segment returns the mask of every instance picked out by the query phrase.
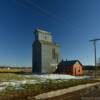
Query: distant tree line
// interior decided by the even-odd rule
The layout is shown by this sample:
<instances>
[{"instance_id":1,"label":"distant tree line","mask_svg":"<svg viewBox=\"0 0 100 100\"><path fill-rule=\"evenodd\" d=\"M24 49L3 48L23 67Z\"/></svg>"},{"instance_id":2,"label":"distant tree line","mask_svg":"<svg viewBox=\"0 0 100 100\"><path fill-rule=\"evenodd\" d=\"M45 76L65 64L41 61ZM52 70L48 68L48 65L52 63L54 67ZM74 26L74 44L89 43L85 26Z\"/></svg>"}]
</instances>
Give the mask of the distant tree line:
<instances>
[{"instance_id":1,"label":"distant tree line","mask_svg":"<svg viewBox=\"0 0 100 100\"><path fill-rule=\"evenodd\" d=\"M83 70L95 70L95 66L91 65L84 65L83 68ZM100 70L100 66L97 66L97 70Z\"/></svg>"}]
</instances>

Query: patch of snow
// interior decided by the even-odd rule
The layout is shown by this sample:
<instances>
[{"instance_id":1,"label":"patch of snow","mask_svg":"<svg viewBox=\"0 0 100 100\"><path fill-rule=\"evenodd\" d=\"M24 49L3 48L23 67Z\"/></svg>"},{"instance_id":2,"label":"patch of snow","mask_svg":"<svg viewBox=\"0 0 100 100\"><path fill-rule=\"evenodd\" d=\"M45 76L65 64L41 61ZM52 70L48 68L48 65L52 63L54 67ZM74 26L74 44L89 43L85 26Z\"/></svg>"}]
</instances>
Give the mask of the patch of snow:
<instances>
[{"instance_id":1,"label":"patch of snow","mask_svg":"<svg viewBox=\"0 0 100 100\"><path fill-rule=\"evenodd\" d=\"M35 77L39 78L44 81L47 79L53 79L51 80L58 79L65 79L63 80L67 79L65 80L74 79L89 79L91 77L89 76L75 76L62 74L35 74L31 75L25 75L25 77L29 77L27 78L32 77L30 78Z\"/></svg>"},{"instance_id":2,"label":"patch of snow","mask_svg":"<svg viewBox=\"0 0 100 100\"><path fill-rule=\"evenodd\" d=\"M88 76L76 76L76 79L90 79L92 77Z\"/></svg>"},{"instance_id":3,"label":"patch of snow","mask_svg":"<svg viewBox=\"0 0 100 100\"><path fill-rule=\"evenodd\" d=\"M34 75L37 77L47 79L76 79L76 77L71 75L67 75L57 74L44 74L42 75Z\"/></svg>"},{"instance_id":4,"label":"patch of snow","mask_svg":"<svg viewBox=\"0 0 100 100\"><path fill-rule=\"evenodd\" d=\"M12 81L4 82L0 82L0 91L4 90L8 87L14 87L16 89L21 89L21 85L26 84L34 84L39 83L35 80L23 80L21 81Z\"/></svg>"},{"instance_id":5,"label":"patch of snow","mask_svg":"<svg viewBox=\"0 0 100 100\"><path fill-rule=\"evenodd\" d=\"M0 91L6 90L5 89L6 87L0 87Z\"/></svg>"},{"instance_id":6,"label":"patch of snow","mask_svg":"<svg viewBox=\"0 0 100 100\"><path fill-rule=\"evenodd\" d=\"M28 79L19 81L15 80L11 80L7 82L0 82L0 91L4 90L8 87L14 87L16 89L22 89L21 85L26 84L34 84L42 82L44 82L48 79L55 80L64 80L77 79L88 79L91 77L89 76L74 76L70 75L58 74L38 74L40 75L37 74L33 75L23 75L23 77L27 77L31 78L30 77L34 79L32 79L28 80L30 79L27 80ZM41 80L37 80L33 78L36 77L40 79Z\"/></svg>"}]
</instances>

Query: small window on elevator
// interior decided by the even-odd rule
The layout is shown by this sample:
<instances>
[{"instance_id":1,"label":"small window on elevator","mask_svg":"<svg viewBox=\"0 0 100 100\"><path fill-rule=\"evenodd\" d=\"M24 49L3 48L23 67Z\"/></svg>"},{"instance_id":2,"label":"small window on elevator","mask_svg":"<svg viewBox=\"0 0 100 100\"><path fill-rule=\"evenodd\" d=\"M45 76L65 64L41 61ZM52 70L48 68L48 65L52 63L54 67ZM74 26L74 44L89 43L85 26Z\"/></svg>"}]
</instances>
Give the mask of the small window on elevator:
<instances>
[{"instance_id":1,"label":"small window on elevator","mask_svg":"<svg viewBox=\"0 0 100 100\"><path fill-rule=\"evenodd\" d=\"M52 58L55 59L56 59L56 52L54 47L52 50Z\"/></svg>"}]
</instances>

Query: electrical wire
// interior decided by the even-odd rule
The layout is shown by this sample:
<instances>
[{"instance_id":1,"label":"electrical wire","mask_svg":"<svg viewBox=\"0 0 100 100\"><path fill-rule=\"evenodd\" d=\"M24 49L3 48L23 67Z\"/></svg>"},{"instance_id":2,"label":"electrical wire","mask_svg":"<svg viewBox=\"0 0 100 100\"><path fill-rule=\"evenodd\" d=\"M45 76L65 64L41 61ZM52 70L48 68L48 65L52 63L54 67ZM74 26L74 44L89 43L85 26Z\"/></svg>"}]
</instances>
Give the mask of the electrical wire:
<instances>
[{"instance_id":1,"label":"electrical wire","mask_svg":"<svg viewBox=\"0 0 100 100\"><path fill-rule=\"evenodd\" d=\"M36 7L34 8L38 9L39 12L47 16L48 17L52 18L56 23L61 23L59 24L63 23L64 25L68 23L70 26L71 24L71 28L72 27L78 31L80 31L78 27L75 27L72 23L68 22L65 18L60 17L57 15L43 8L35 2L32 0L15 0L29 7Z\"/></svg>"}]
</instances>

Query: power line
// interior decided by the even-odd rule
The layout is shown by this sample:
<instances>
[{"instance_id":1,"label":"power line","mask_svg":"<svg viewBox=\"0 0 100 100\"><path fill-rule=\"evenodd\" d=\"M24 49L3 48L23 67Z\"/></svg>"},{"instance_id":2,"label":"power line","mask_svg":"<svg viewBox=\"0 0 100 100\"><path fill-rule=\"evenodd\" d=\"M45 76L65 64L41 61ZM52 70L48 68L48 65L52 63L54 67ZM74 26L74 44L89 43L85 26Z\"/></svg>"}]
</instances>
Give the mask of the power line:
<instances>
[{"instance_id":1,"label":"power line","mask_svg":"<svg viewBox=\"0 0 100 100\"><path fill-rule=\"evenodd\" d=\"M72 24L68 22L65 18L60 17L57 15L43 8L35 2L32 0L16 0L16 1L20 2L25 5L29 7L36 7L34 8L38 9L39 12L47 16L48 17L53 19L56 23L59 23L60 21L60 25L62 21L62 23L66 24L66 22L71 25L71 26L79 31L80 31L79 28L77 28ZM56 20L54 20L54 19L55 19Z\"/></svg>"},{"instance_id":2,"label":"power line","mask_svg":"<svg viewBox=\"0 0 100 100\"><path fill-rule=\"evenodd\" d=\"M39 10L45 14L54 18L60 21L61 21L65 22L66 20L64 18L60 17L53 13L52 13L49 11L41 7L37 4L31 0L33 5L39 9Z\"/></svg>"},{"instance_id":3,"label":"power line","mask_svg":"<svg viewBox=\"0 0 100 100\"><path fill-rule=\"evenodd\" d=\"M38 10L44 14L49 17L51 17L57 20L63 22L61 21L65 22L66 20L64 18L60 17L57 15L43 8L35 2L32 0L17 0L17 1L22 3L29 7L33 7L33 6L38 9Z\"/></svg>"}]
</instances>

